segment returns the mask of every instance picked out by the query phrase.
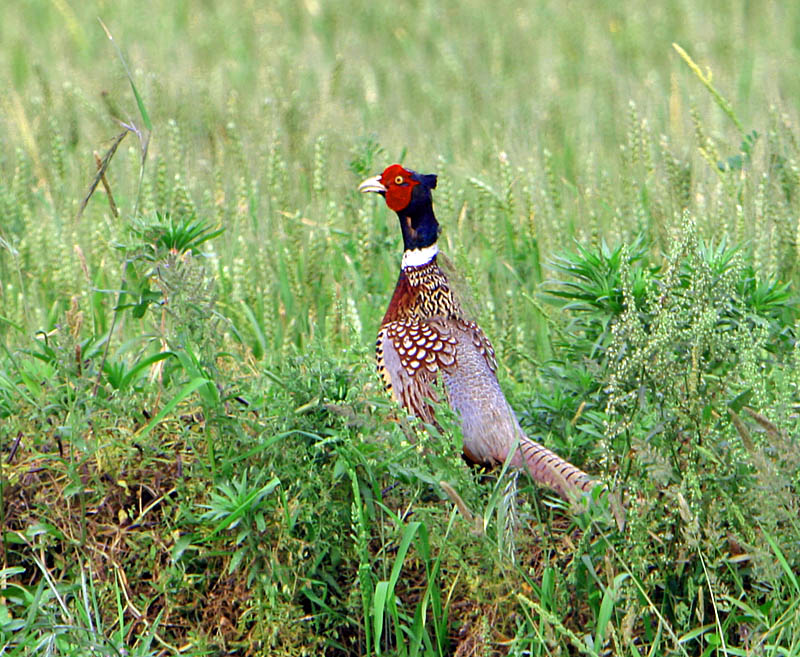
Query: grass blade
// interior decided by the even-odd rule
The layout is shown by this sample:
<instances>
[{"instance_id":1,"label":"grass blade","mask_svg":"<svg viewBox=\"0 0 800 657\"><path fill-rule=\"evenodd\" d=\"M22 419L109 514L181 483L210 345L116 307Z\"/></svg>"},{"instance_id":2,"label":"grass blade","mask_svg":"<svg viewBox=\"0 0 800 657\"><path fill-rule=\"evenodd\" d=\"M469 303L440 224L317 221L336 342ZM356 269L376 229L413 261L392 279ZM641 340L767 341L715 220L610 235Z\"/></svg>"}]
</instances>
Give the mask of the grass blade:
<instances>
[{"instance_id":1,"label":"grass blade","mask_svg":"<svg viewBox=\"0 0 800 657\"><path fill-rule=\"evenodd\" d=\"M389 581L379 581L376 586L373 598L373 606L374 636L375 652L380 654L380 644L383 628L384 613L387 600L389 596Z\"/></svg>"},{"instance_id":2,"label":"grass blade","mask_svg":"<svg viewBox=\"0 0 800 657\"><path fill-rule=\"evenodd\" d=\"M168 402L157 415L153 417L150 421L138 434L139 439L142 439L149 434L152 429L180 403L200 387L209 384L213 385L212 381L204 377L198 377L193 379L183 387L180 392Z\"/></svg>"},{"instance_id":3,"label":"grass blade","mask_svg":"<svg viewBox=\"0 0 800 657\"><path fill-rule=\"evenodd\" d=\"M114 39L110 31L101 19L97 18L101 26L105 32L108 38L112 43L122 64L136 100L144 126L148 131L152 131L152 125L147 111L143 101L136 87L131 73L124 57L120 49Z\"/></svg>"},{"instance_id":4,"label":"grass blade","mask_svg":"<svg viewBox=\"0 0 800 657\"><path fill-rule=\"evenodd\" d=\"M405 528L388 581L381 581L376 584L373 602L373 615L375 635L374 640L376 652L380 652L379 647L383 629L383 619L387 604L394 612L394 590L400 575L405 558L412 541L421 526L421 522L412 522Z\"/></svg>"},{"instance_id":5,"label":"grass blade","mask_svg":"<svg viewBox=\"0 0 800 657\"><path fill-rule=\"evenodd\" d=\"M762 527L761 528L764 536L772 548L782 568L788 577L794 589L796 595L800 595L800 584L798 581L797 577L788 563L782 551L773 537Z\"/></svg>"}]
</instances>

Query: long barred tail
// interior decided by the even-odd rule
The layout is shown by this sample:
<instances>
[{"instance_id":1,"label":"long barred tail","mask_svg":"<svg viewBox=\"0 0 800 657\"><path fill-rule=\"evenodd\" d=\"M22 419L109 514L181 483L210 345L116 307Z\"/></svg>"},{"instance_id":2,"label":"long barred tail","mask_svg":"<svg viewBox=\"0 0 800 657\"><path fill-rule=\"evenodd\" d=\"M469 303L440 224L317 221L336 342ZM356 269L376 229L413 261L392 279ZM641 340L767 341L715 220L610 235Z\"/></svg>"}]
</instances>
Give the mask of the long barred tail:
<instances>
[{"instance_id":1,"label":"long barred tail","mask_svg":"<svg viewBox=\"0 0 800 657\"><path fill-rule=\"evenodd\" d=\"M596 486L604 484L595 480L586 473L542 445L526 436L520 438L519 449L524 459L525 467L533 479L556 490L561 496L570 501L580 497L583 493L591 490Z\"/></svg>"},{"instance_id":2,"label":"long barred tail","mask_svg":"<svg viewBox=\"0 0 800 657\"><path fill-rule=\"evenodd\" d=\"M534 480L555 490L564 498L571 502L581 497L583 493L588 492L599 486L602 490L602 495L608 498L608 504L620 531L624 530L626 514L618 495L608 490L607 486L537 442L524 435L520 437L519 451L524 461L524 466Z\"/></svg>"}]
</instances>

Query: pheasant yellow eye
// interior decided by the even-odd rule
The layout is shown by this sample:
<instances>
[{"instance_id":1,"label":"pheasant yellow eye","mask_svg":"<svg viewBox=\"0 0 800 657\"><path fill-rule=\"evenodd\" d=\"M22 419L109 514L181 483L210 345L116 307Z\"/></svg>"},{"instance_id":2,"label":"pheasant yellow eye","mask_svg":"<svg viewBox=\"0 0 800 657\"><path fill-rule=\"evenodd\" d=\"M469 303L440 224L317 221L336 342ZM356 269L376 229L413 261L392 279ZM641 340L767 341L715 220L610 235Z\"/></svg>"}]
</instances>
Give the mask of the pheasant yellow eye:
<instances>
[{"instance_id":1,"label":"pheasant yellow eye","mask_svg":"<svg viewBox=\"0 0 800 657\"><path fill-rule=\"evenodd\" d=\"M398 176L394 179L394 183L398 185L402 185L404 182L404 180L402 176Z\"/></svg>"}]
</instances>

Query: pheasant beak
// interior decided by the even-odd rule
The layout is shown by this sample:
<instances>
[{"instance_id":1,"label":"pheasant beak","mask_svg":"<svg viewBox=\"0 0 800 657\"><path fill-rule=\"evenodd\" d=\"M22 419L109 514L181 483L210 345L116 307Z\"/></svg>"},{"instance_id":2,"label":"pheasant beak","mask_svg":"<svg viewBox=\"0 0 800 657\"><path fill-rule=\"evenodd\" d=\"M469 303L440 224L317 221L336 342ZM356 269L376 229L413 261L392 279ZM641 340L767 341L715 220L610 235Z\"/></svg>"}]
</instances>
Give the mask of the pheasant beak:
<instances>
[{"instance_id":1,"label":"pheasant beak","mask_svg":"<svg viewBox=\"0 0 800 657\"><path fill-rule=\"evenodd\" d=\"M386 188L381 182L381 175L376 175L366 179L358 187L358 191L363 193L372 192L383 194L387 192Z\"/></svg>"}]
</instances>

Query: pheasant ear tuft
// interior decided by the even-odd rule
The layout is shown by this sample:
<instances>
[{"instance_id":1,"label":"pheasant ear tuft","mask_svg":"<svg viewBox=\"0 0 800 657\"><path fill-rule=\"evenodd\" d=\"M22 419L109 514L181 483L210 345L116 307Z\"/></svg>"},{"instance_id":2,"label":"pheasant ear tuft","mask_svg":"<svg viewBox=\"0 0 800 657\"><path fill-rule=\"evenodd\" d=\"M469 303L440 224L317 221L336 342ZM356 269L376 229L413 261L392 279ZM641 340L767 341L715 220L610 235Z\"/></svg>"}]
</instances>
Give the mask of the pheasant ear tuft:
<instances>
[{"instance_id":1,"label":"pheasant ear tuft","mask_svg":"<svg viewBox=\"0 0 800 657\"><path fill-rule=\"evenodd\" d=\"M419 177L421 183L430 189L435 189L437 184L437 174L420 174Z\"/></svg>"}]
</instances>

